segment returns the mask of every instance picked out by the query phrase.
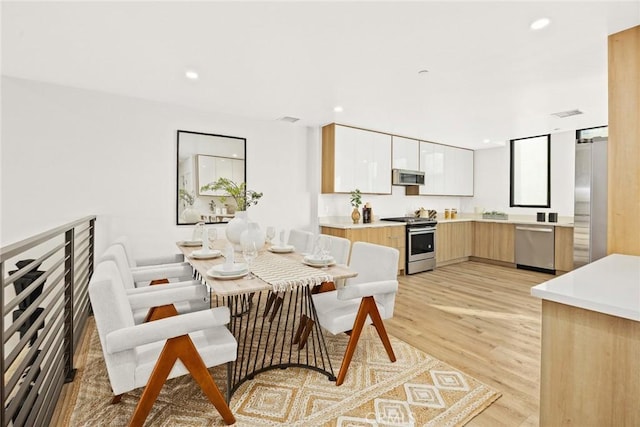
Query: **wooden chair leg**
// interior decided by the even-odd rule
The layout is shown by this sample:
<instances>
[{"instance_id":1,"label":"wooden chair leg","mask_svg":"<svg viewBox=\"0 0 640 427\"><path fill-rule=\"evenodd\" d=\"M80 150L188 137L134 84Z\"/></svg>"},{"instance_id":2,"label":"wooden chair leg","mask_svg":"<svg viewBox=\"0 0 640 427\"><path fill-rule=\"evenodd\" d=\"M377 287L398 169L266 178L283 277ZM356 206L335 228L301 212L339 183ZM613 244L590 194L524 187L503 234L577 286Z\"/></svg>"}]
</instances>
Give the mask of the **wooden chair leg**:
<instances>
[{"instance_id":1,"label":"wooden chair leg","mask_svg":"<svg viewBox=\"0 0 640 427\"><path fill-rule=\"evenodd\" d=\"M369 314L386 351L389 357L391 362L395 362L396 358L394 353L388 336L383 322L381 318L373 297L367 297L371 299L373 304L372 309Z\"/></svg>"},{"instance_id":2,"label":"wooden chair leg","mask_svg":"<svg viewBox=\"0 0 640 427\"><path fill-rule=\"evenodd\" d=\"M227 424L235 424L235 418L219 390L213 381L204 363L191 339L187 334L167 340L162 350L132 417L129 425L133 427L142 426L177 360L180 359L196 381L202 387L203 391L219 412Z\"/></svg>"},{"instance_id":3,"label":"wooden chair leg","mask_svg":"<svg viewBox=\"0 0 640 427\"><path fill-rule=\"evenodd\" d=\"M184 346L181 350L180 359L185 366L199 385L210 401L219 412L226 424L230 425L236 422L235 418L227 404L225 399L211 376L191 339L187 336L181 337L184 342Z\"/></svg>"},{"instance_id":4,"label":"wooden chair leg","mask_svg":"<svg viewBox=\"0 0 640 427\"><path fill-rule=\"evenodd\" d=\"M324 282L319 285L314 286L311 291L312 294L315 294L327 292L336 290L336 287L334 282Z\"/></svg>"},{"instance_id":5,"label":"wooden chair leg","mask_svg":"<svg viewBox=\"0 0 640 427\"><path fill-rule=\"evenodd\" d=\"M357 315L350 336L341 367L336 380L336 386L342 385L355 350L360 335L367 318L369 307L368 298L374 299L371 297L364 297L361 301Z\"/></svg>"},{"instance_id":6,"label":"wooden chair leg","mask_svg":"<svg viewBox=\"0 0 640 427\"><path fill-rule=\"evenodd\" d=\"M336 386L340 386L343 382L357 345L358 340L368 316L370 317L379 335L391 362L395 362L396 358L382 320L379 313L373 296L362 298L358 312L355 320L353 329L350 332L350 337L342 364L336 380Z\"/></svg>"},{"instance_id":7,"label":"wooden chair leg","mask_svg":"<svg viewBox=\"0 0 640 427\"><path fill-rule=\"evenodd\" d=\"M310 318L304 314L302 314L300 320L298 327L294 336L293 344L297 344L299 342L301 334L302 334L305 328L307 320Z\"/></svg>"},{"instance_id":8,"label":"wooden chair leg","mask_svg":"<svg viewBox=\"0 0 640 427\"><path fill-rule=\"evenodd\" d=\"M267 299L264 311L264 317L266 317L268 315L272 305L276 298L276 294L274 293L270 293Z\"/></svg>"},{"instance_id":9,"label":"wooden chair leg","mask_svg":"<svg viewBox=\"0 0 640 427\"><path fill-rule=\"evenodd\" d=\"M308 318L299 340L299 350L303 350L305 346L308 338L315 324L315 321L310 318Z\"/></svg>"},{"instance_id":10,"label":"wooden chair leg","mask_svg":"<svg viewBox=\"0 0 640 427\"><path fill-rule=\"evenodd\" d=\"M155 307L150 308L144 320L144 323L164 318L173 316L178 315L177 310L173 304Z\"/></svg>"},{"instance_id":11,"label":"wooden chair leg","mask_svg":"<svg viewBox=\"0 0 640 427\"><path fill-rule=\"evenodd\" d=\"M278 295L275 300L274 304L273 305L273 312L272 310L269 320L272 323L275 318L283 303L283 297L280 295Z\"/></svg>"}]
</instances>

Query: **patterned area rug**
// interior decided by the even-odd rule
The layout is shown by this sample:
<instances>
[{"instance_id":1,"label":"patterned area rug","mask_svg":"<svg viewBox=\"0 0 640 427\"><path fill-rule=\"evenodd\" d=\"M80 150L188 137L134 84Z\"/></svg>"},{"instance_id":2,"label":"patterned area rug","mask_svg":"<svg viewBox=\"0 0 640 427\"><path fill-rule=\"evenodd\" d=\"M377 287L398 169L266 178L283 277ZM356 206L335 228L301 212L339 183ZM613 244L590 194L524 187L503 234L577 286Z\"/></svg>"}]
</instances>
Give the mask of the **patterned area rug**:
<instances>
[{"instance_id":1,"label":"patterned area rug","mask_svg":"<svg viewBox=\"0 0 640 427\"><path fill-rule=\"evenodd\" d=\"M230 406L237 419L236 426L452 426L463 425L500 397L499 393L476 380L400 340L390 337L397 359L396 363L391 363L373 327L368 325L363 332L344 384L338 388L323 375L307 369L298 368L278 369L258 374L254 380L245 382L233 395ZM127 425L142 390L127 393L119 404L110 405L112 394L94 321L90 318L81 356L82 360L70 398L70 409L62 417L62 425L80 426ZM147 420L145 426L177 426L224 425L221 418L189 375L167 381ZM332 363L337 373L349 338L345 335L332 336L328 333L326 337ZM224 395L226 382L226 366L210 369L216 383Z\"/></svg>"}]
</instances>

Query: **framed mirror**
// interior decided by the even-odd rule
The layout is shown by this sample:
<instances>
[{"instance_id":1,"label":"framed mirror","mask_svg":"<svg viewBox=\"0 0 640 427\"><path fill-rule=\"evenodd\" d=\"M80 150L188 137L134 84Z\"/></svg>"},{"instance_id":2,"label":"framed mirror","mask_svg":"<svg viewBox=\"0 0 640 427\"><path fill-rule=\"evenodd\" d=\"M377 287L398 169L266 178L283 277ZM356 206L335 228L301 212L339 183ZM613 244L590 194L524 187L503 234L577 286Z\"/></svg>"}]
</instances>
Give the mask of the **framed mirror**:
<instances>
[{"instance_id":1,"label":"framed mirror","mask_svg":"<svg viewBox=\"0 0 640 427\"><path fill-rule=\"evenodd\" d=\"M216 181L220 178L227 178L237 183L245 182L246 170L246 138L179 130L177 130L177 165L176 210L177 225L185 225L194 224L202 221L206 223L220 223L227 222L234 217L235 207L233 199L225 197L223 191L207 190L201 187Z\"/></svg>"},{"instance_id":2,"label":"framed mirror","mask_svg":"<svg viewBox=\"0 0 640 427\"><path fill-rule=\"evenodd\" d=\"M538 136L511 140L510 153L511 160L510 175L510 207L521 207L550 208L551 198L550 177L551 173L550 168L551 159L550 146L550 134Z\"/></svg>"}]
</instances>

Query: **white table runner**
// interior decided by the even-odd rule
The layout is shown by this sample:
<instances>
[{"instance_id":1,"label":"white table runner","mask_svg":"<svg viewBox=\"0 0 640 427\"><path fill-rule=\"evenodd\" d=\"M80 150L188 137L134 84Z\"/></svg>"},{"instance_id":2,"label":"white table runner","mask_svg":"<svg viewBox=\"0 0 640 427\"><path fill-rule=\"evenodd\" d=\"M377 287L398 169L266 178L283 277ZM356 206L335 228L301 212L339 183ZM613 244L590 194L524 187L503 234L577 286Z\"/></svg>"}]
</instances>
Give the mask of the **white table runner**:
<instances>
[{"instance_id":1,"label":"white table runner","mask_svg":"<svg viewBox=\"0 0 640 427\"><path fill-rule=\"evenodd\" d=\"M267 252L257 257L251 266L251 271L262 280L270 284L275 292L280 292L294 289L299 286L312 286L319 285L324 282L332 282L334 277L320 268L315 268L305 265L298 261L294 261L283 256Z\"/></svg>"}]
</instances>

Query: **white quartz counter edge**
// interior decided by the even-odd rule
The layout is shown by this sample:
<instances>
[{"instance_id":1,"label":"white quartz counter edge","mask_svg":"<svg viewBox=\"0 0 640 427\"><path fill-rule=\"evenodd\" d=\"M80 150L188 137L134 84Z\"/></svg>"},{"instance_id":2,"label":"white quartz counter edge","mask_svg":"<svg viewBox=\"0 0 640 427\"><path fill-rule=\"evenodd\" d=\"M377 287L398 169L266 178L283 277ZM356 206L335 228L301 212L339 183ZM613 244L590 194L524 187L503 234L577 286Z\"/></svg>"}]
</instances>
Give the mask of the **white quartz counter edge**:
<instances>
[{"instance_id":1,"label":"white quartz counter edge","mask_svg":"<svg viewBox=\"0 0 640 427\"><path fill-rule=\"evenodd\" d=\"M355 224L351 223L333 222L322 222L322 221L318 224L321 226L333 228L344 229L369 228L381 227L394 226L404 227L405 223L389 221L375 221L371 223L367 223L365 224L361 223Z\"/></svg>"},{"instance_id":2,"label":"white quartz counter edge","mask_svg":"<svg viewBox=\"0 0 640 427\"><path fill-rule=\"evenodd\" d=\"M613 254L531 288L531 294L542 299L636 321L640 321L640 256Z\"/></svg>"},{"instance_id":3,"label":"white quartz counter edge","mask_svg":"<svg viewBox=\"0 0 640 427\"><path fill-rule=\"evenodd\" d=\"M542 222L522 220L517 219L513 220L507 219L509 220L486 219L478 218L457 218L455 219L437 219L438 223L468 222L470 221L481 222L487 222L504 223L515 224L538 225L556 226L563 227L574 227L573 223L563 222Z\"/></svg>"},{"instance_id":4,"label":"white quartz counter edge","mask_svg":"<svg viewBox=\"0 0 640 427\"><path fill-rule=\"evenodd\" d=\"M327 221L320 221L318 225L322 226L341 229L366 228L374 227L397 226L405 226L404 223L389 221L375 221L371 223L364 224L362 223L354 224L351 222ZM461 219L447 220L438 220L438 223L443 223L466 222L472 221L481 222L490 222L516 224L541 225L568 227L573 227L573 224L565 223L555 223L530 221L516 220L494 220L470 218L459 218Z\"/></svg>"}]
</instances>

